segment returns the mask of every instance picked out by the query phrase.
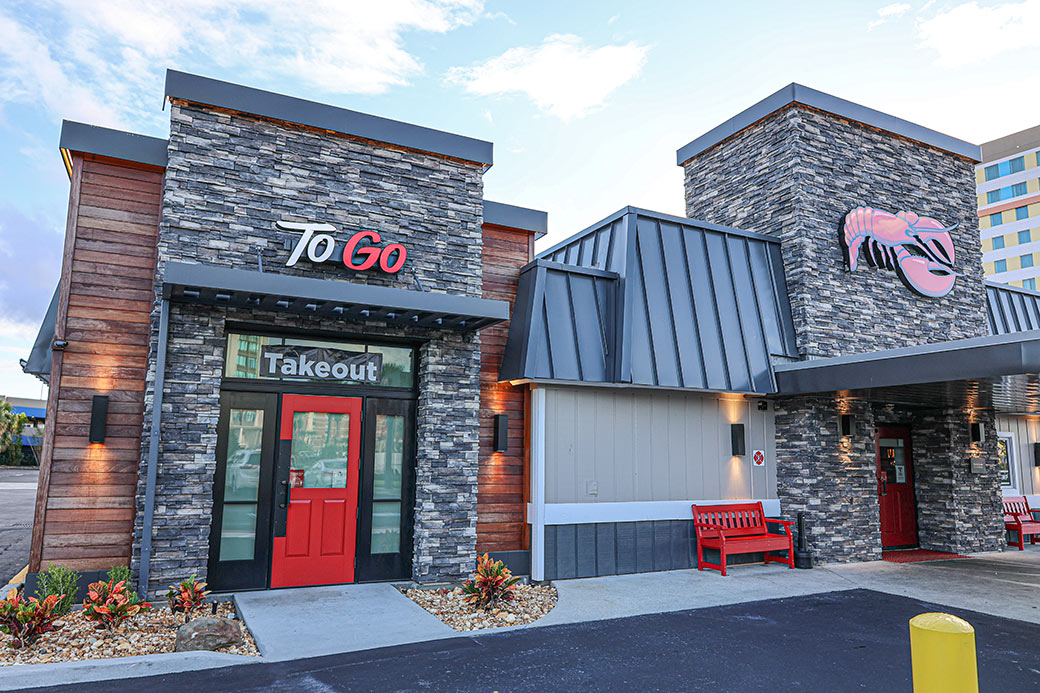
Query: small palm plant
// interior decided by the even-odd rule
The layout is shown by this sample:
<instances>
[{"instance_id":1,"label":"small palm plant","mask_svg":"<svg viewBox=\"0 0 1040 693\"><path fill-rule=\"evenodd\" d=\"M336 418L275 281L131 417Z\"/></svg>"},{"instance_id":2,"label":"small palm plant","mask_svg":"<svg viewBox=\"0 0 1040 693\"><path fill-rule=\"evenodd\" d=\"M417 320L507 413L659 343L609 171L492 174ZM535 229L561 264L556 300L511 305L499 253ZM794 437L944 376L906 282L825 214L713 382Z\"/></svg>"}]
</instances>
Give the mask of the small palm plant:
<instances>
[{"instance_id":1,"label":"small palm plant","mask_svg":"<svg viewBox=\"0 0 1040 693\"><path fill-rule=\"evenodd\" d=\"M488 609L493 607L504 601L511 601L515 596L516 585L520 581L519 577L514 576L501 560L493 560L486 554L478 557L476 570L473 579L467 580L462 587L464 601L479 608Z\"/></svg>"}]
</instances>

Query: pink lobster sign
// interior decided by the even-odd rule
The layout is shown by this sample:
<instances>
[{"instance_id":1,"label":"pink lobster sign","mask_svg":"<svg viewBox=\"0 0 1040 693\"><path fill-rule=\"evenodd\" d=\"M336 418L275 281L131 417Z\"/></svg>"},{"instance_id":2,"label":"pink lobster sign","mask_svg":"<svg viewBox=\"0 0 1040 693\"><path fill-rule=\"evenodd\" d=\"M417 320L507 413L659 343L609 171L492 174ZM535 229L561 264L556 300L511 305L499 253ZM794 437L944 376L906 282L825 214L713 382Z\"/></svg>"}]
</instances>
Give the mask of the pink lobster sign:
<instances>
[{"instance_id":1,"label":"pink lobster sign","mask_svg":"<svg viewBox=\"0 0 1040 693\"><path fill-rule=\"evenodd\" d=\"M957 226L944 227L939 221L910 212L901 211L896 214L868 207L857 207L845 216L839 236L849 271L856 271L861 248L868 264L873 267L882 267L896 271L900 278L911 290L928 297L943 297L951 291L958 275L953 269L955 261L955 251L950 231Z\"/></svg>"}]
</instances>

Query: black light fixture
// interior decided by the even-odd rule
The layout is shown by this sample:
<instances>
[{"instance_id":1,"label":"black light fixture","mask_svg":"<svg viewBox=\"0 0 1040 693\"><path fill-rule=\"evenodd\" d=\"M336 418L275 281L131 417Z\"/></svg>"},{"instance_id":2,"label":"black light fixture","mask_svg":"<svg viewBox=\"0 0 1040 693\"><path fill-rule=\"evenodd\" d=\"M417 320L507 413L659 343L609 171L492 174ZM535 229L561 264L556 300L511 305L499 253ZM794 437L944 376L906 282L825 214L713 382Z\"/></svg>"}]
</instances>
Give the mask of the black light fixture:
<instances>
[{"instance_id":1,"label":"black light fixture","mask_svg":"<svg viewBox=\"0 0 1040 693\"><path fill-rule=\"evenodd\" d=\"M1033 443L1034 461L1034 466L1040 469L1040 443Z\"/></svg>"},{"instance_id":2,"label":"black light fixture","mask_svg":"<svg viewBox=\"0 0 1040 693\"><path fill-rule=\"evenodd\" d=\"M92 401L89 434L89 443L104 443L106 432L108 403L110 398L105 395L94 395Z\"/></svg>"},{"instance_id":3,"label":"black light fixture","mask_svg":"<svg viewBox=\"0 0 1040 693\"><path fill-rule=\"evenodd\" d=\"M970 435L972 443L984 443L984 430L982 422L971 422L970 427Z\"/></svg>"},{"instance_id":4,"label":"black light fixture","mask_svg":"<svg viewBox=\"0 0 1040 693\"><path fill-rule=\"evenodd\" d=\"M854 418L852 414L840 414L839 418L840 424L840 436L845 437L852 436L854 432Z\"/></svg>"},{"instance_id":5,"label":"black light fixture","mask_svg":"<svg viewBox=\"0 0 1040 693\"><path fill-rule=\"evenodd\" d=\"M745 435L745 427L743 423L733 423L731 426L731 447L733 456L743 456L746 454Z\"/></svg>"},{"instance_id":6,"label":"black light fixture","mask_svg":"<svg viewBox=\"0 0 1040 693\"><path fill-rule=\"evenodd\" d=\"M508 450L508 414L495 414L494 419L493 452L504 452Z\"/></svg>"}]
</instances>

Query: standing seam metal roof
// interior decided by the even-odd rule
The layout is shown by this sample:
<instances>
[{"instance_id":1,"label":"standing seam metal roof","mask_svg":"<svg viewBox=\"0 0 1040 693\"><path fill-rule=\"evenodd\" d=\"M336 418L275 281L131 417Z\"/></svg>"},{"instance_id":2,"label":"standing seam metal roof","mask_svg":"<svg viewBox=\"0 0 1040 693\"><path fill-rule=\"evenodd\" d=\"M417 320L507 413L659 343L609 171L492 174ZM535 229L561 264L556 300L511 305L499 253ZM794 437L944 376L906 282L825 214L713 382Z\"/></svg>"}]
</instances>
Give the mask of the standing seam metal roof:
<instances>
[{"instance_id":1,"label":"standing seam metal roof","mask_svg":"<svg viewBox=\"0 0 1040 693\"><path fill-rule=\"evenodd\" d=\"M624 383L651 386L762 393L775 391L770 357L798 357L778 241L772 237L628 207L546 251L523 272L500 377L505 380L529 378Z\"/></svg>"},{"instance_id":2,"label":"standing seam metal roof","mask_svg":"<svg viewBox=\"0 0 1040 693\"><path fill-rule=\"evenodd\" d=\"M990 335L1000 335L1040 329L1040 293L1000 283L986 281L986 294L988 321L988 331Z\"/></svg>"}]
</instances>

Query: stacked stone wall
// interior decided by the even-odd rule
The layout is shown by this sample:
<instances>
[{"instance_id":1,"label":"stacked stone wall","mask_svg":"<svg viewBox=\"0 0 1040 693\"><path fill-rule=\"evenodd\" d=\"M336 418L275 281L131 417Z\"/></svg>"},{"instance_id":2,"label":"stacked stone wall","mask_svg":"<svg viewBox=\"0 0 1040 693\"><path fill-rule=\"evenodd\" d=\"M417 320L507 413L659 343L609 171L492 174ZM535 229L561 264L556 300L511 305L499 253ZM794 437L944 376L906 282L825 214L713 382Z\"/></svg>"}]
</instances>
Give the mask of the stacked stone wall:
<instances>
[{"instance_id":1,"label":"stacked stone wall","mask_svg":"<svg viewBox=\"0 0 1040 693\"><path fill-rule=\"evenodd\" d=\"M240 114L175 102L172 107L169 161L164 187L152 340L133 565L139 568L145 480L158 328L158 296L167 262L199 263L341 281L481 297L482 171L479 165ZM476 542L480 337L441 330L395 328L375 320L360 323L228 308L175 304L171 311L164 392L151 568L150 593L193 573L205 577L208 557L220 390L224 362L225 324L227 320L253 325L331 332L345 340L386 337L406 338L420 343L418 372L416 488L413 577L422 581L456 580L470 571ZM305 260L291 268L285 267L289 243L298 237L273 227L278 220L332 223L340 251L348 235L361 228L378 230L385 242L401 242L409 248L408 262L399 274L347 271L339 261L315 265Z\"/></svg>"}]
</instances>

